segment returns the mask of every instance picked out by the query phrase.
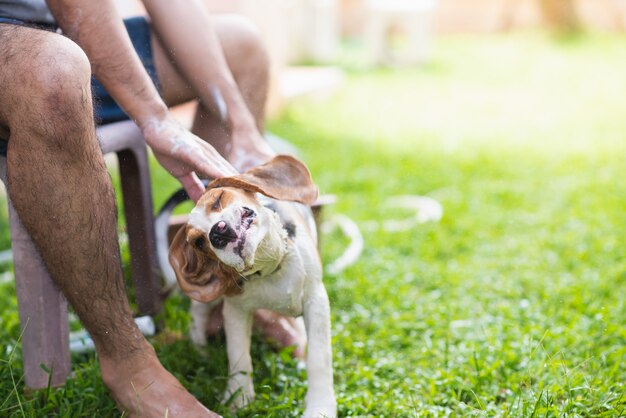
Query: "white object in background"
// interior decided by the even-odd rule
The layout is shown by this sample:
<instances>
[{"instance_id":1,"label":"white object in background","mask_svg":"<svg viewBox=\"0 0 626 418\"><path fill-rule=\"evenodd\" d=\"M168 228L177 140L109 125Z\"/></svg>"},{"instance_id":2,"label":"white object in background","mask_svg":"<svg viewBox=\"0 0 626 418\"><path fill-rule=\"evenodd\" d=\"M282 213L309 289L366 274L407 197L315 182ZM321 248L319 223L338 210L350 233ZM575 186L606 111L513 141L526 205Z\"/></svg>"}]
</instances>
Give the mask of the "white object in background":
<instances>
[{"instance_id":1,"label":"white object in background","mask_svg":"<svg viewBox=\"0 0 626 418\"><path fill-rule=\"evenodd\" d=\"M82 330L70 333L70 351L74 353L82 353L92 351L95 349L94 343L89 334L86 330ZM154 322L150 316L135 317L134 319L141 333L145 336L150 336L154 335L156 330Z\"/></svg>"},{"instance_id":2,"label":"white object in background","mask_svg":"<svg viewBox=\"0 0 626 418\"><path fill-rule=\"evenodd\" d=\"M13 274L11 272L7 271L6 272L0 273L0 284L11 283L13 282L14 278Z\"/></svg>"},{"instance_id":3,"label":"white object in background","mask_svg":"<svg viewBox=\"0 0 626 418\"><path fill-rule=\"evenodd\" d=\"M145 336L152 336L155 334L156 330L155 324L151 316L143 316L134 318L135 322L139 329L141 333Z\"/></svg>"},{"instance_id":4,"label":"white object in background","mask_svg":"<svg viewBox=\"0 0 626 418\"><path fill-rule=\"evenodd\" d=\"M304 9L307 13L304 17L304 24L301 28L305 41L305 59L309 59L317 63L331 63L336 61L339 52L340 38L340 30L339 5L337 0L307 0Z\"/></svg>"},{"instance_id":5,"label":"white object in background","mask_svg":"<svg viewBox=\"0 0 626 418\"><path fill-rule=\"evenodd\" d=\"M349 245L339 257L331 263L327 265L325 269L328 274L337 274L354 264L359 258L363 250L364 245L364 241L358 225L351 219L343 215L336 215L322 224L322 231L327 234L331 232L334 228L339 227L344 235L351 240Z\"/></svg>"},{"instance_id":6,"label":"white object in background","mask_svg":"<svg viewBox=\"0 0 626 418\"><path fill-rule=\"evenodd\" d=\"M278 87L281 96L286 99L291 99L306 95L311 95L325 97L325 95L332 92L341 87L345 80L345 75L343 71L337 67L327 66L291 66L282 72L279 80Z\"/></svg>"},{"instance_id":7,"label":"white object in background","mask_svg":"<svg viewBox=\"0 0 626 418\"><path fill-rule=\"evenodd\" d=\"M367 231L376 231L381 230L391 233L410 230L420 224L431 222L439 222L443 216L443 206L436 200L427 196L409 195L402 195L389 198L384 205L388 212L393 213L393 209L401 208L413 211L411 215L405 218L399 219L387 219L380 221L370 221L362 223L362 228Z\"/></svg>"},{"instance_id":8,"label":"white object in background","mask_svg":"<svg viewBox=\"0 0 626 418\"><path fill-rule=\"evenodd\" d=\"M437 5L437 0L368 0L366 8L365 39L369 64L418 64L426 61L430 53L432 38L432 24L434 12ZM392 34L395 30L400 33L399 45L394 45L394 40Z\"/></svg>"},{"instance_id":9,"label":"white object in background","mask_svg":"<svg viewBox=\"0 0 626 418\"><path fill-rule=\"evenodd\" d=\"M392 208L402 208L416 211L414 215L406 219L398 220L392 219L382 221L382 229L389 232L396 232L408 230L419 224L430 222L439 222L443 215L443 207L438 201L432 198L425 196L406 195L404 196L397 196L389 199L385 207Z\"/></svg>"},{"instance_id":10,"label":"white object in background","mask_svg":"<svg viewBox=\"0 0 626 418\"><path fill-rule=\"evenodd\" d=\"M291 44L294 38L293 33L293 20L291 17L297 4L292 0L240 0L240 12L253 21L260 31L261 37L267 49L270 58L271 70L273 75L289 64L290 60Z\"/></svg>"},{"instance_id":11,"label":"white object in background","mask_svg":"<svg viewBox=\"0 0 626 418\"><path fill-rule=\"evenodd\" d=\"M243 13L254 21L259 27L269 52L272 64L275 69L280 69L289 64L304 60L324 63L333 62L337 57L339 51L340 37L339 0L244 0Z\"/></svg>"},{"instance_id":12,"label":"white object in background","mask_svg":"<svg viewBox=\"0 0 626 418\"><path fill-rule=\"evenodd\" d=\"M0 264L11 263L13 260L13 256L12 251L13 250L10 249L6 250L0 251Z\"/></svg>"},{"instance_id":13,"label":"white object in background","mask_svg":"<svg viewBox=\"0 0 626 418\"><path fill-rule=\"evenodd\" d=\"M85 329L80 331L70 333L70 352L75 353L82 353L89 352L95 350L95 345L89 334Z\"/></svg>"}]
</instances>

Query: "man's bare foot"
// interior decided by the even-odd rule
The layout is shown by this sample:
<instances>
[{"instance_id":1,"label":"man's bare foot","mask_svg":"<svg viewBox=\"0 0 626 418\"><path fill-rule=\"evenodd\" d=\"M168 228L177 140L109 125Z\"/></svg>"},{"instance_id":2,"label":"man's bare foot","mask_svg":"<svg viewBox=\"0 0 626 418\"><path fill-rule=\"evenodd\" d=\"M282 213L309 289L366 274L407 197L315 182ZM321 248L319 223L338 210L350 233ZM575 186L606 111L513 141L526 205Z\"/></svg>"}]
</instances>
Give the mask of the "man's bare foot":
<instances>
[{"instance_id":1,"label":"man's bare foot","mask_svg":"<svg viewBox=\"0 0 626 418\"><path fill-rule=\"evenodd\" d=\"M254 317L254 324L257 331L273 345L278 349L295 346L294 357L303 360L305 357L305 353L307 341L306 331L302 319L283 316L268 310L256 310ZM216 334L223 329L223 325L222 304L220 303L211 312L207 327L207 335L211 336Z\"/></svg>"},{"instance_id":2,"label":"man's bare foot","mask_svg":"<svg viewBox=\"0 0 626 418\"><path fill-rule=\"evenodd\" d=\"M150 345L145 350L123 360L111 360L100 357L100 364L104 383L117 403L120 410L125 411L123 416L136 417L218 417L220 416L210 411L201 404L179 383L177 379L163 368Z\"/></svg>"}]
</instances>

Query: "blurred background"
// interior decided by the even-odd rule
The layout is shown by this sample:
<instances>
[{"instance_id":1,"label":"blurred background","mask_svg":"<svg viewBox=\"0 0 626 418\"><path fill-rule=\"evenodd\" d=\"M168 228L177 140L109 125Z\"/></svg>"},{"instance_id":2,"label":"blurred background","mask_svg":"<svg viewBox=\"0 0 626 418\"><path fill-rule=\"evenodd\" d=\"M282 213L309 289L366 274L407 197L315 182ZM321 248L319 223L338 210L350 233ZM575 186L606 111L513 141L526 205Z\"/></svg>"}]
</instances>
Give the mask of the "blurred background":
<instances>
[{"instance_id":1,"label":"blurred background","mask_svg":"<svg viewBox=\"0 0 626 418\"><path fill-rule=\"evenodd\" d=\"M217 13L237 13L249 17L259 28L268 48L273 66L274 88L269 105L269 115L275 114L288 99L306 92L335 86L340 76L336 71L315 71L291 68L303 64L349 64L364 69L378 66L417 65L429 62L438 39L460 34L491 35L521 30L548 29L564 33L591 31L622 33L626 30L626 0L267 0L263 1L245 0L204 0L210 11ZM142 9L139 0L117 0L121 13L126 16L141 13Z\"/></svg>"}]
</instances>

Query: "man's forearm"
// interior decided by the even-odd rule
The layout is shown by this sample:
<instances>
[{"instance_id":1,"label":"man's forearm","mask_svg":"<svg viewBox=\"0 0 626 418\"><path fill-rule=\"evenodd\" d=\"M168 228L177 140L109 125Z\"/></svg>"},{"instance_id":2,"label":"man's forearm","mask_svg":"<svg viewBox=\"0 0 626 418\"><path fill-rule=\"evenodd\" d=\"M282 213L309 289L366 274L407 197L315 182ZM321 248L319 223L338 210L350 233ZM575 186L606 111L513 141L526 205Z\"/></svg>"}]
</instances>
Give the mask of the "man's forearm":
<instances>
[{"instance_id":1,"label":"man's forearm","mask_svg":"<svg viewBox=\"0 0 626 418\"><path fill-rule=\"evenodd\" d=\"M111 0L47 0L48 5L64 33L76 42L85 52L91 63L93 73L117 102L140 126L165 117L168 110L142 65L133 48L122 21Z\"/></svg>"},{"instance_id":2,"label":"man's forearm","mask_svg":"<svg viewBox=\"0 0 626 418\"><path fill-rule=\"evenodd\" d=\"M256 128L255 121L248 109L229 68L219 40L211 22L206 6L197 0L143 0L156 32L167 48L176 58L176 64L185 77L190 82L204 104L218 112L220 95L228 109L227 122L231 129L244 131Z\"/></svg>"}]
</instances>

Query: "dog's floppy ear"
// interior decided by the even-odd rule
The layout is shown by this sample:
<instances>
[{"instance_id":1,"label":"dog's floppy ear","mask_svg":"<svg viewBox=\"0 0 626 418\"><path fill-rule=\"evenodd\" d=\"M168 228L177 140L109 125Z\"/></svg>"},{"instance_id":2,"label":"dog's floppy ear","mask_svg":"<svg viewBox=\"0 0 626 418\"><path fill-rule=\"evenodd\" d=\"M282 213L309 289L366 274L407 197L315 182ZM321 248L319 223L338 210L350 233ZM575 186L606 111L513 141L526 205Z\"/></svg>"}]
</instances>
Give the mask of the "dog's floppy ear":
<instances>
[{"instance_id":1,"label":"dog's floppy ear","mask_svg":"<svg viewBox=\"0 0 626 418\"><path fill-rule=\"evenodd\" d=\"M254 168L240 175L215 179L208 185L207 189L222 187L233 187L253 192L257 192L276 199L294 201L310 205L314 203L318 195L318 190L313 181L309 171L305 165L294 157L286 155L278 155L266 164Z\"/></svg>"},{"instance_id":2,"label":"dog's floppy ear","mask_svg":"<svg viewBox=\"0 0 626 418\"><path fill-rule=\"evenodd\" d=\"M224 274L219 268L217 261L210 258L202 251L203 245L201 236L195 238L193 243L188 242L187 231L188 227L182 227L177 233L170 247L169 254L169 261L172 266L179 284L184 293L194 300L205 303L215 300L224 295L226 290L224 284L227 281L221 279L220 274Z\"/></svg>"}]
</instances>

